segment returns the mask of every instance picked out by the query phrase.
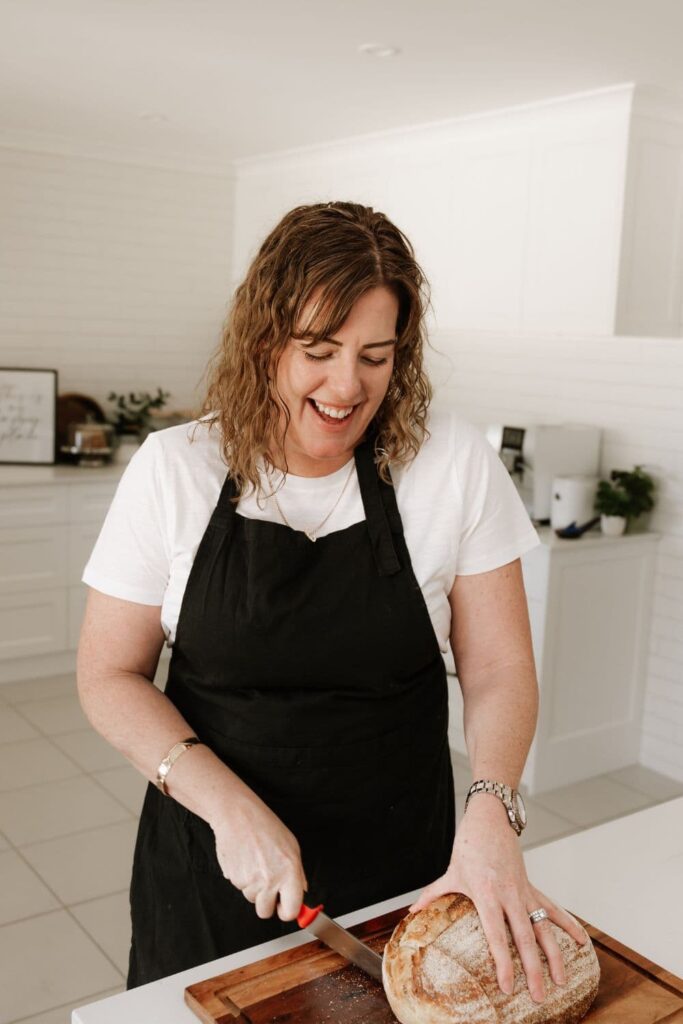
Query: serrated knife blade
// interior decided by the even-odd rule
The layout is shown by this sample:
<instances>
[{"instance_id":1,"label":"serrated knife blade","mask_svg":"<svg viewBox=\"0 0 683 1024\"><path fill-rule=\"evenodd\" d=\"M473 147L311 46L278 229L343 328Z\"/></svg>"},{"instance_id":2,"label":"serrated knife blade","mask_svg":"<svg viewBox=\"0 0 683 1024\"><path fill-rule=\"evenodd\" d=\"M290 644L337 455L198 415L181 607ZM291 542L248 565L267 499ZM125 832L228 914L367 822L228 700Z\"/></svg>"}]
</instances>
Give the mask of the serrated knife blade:
<instances>
[{"instance_id":1,"label":"serrated knife blade","mask_svg":"<svg viewBox=\"0 0 683 1024\"><path fill-rule=\"evenodd\" d=\"M368 946L324 913L321 905L311 909L303 904L297 918L300 927L307 929L330 948L381 982L382 978L382 957Z\"/></svg>"}]
</instances>

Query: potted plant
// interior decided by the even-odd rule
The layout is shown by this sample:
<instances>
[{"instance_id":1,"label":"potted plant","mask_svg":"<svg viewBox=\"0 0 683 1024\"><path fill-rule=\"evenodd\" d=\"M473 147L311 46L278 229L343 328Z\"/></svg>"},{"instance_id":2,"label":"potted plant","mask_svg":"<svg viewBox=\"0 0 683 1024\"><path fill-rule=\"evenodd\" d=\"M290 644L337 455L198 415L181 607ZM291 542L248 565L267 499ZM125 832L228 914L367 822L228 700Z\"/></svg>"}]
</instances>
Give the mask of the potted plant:
<instances>
[{"instance_id":1,"label":"potted plant","mask_svg":"<svg viewBox=\"0 0 683 1024\"><path fill-rule=\"evenodd\" d=\"M627 533L645 532L649 524L650 514L655 504L655 481L640 465L636 465L633 471L614 470L612 474L613 478L628 495L630 500L628 512Z\"/></svg>"},{"instance_id":2,"label":"potted plant","mask_svg":"<svg viewBox=\"0 0 683 1024\"><path fill-rule=\"evenodd\" d=\"M116 432L118 443L114 455L115 461L124 462L129 460L136 449L149 431L153 410L160 410L165 404L171 393L158 388L155 397L148 392L121 394L111 391L106 398L115 405L110 420Z\"/></svg>"},{"instance_id":3,"label":"potted plant","mask_svg":"<svg viewBox=\"0 0 683 1024\"><path fill-rule=\"evenodd\" d=\"M606 535L617 536L623 534L629 519L641 517L654 507L654 480L637 465L633 471L611 470L609 481L603 480L599 483L594 504L595 510L601 514L601 529Z\"/></svg>"}]
</instances>

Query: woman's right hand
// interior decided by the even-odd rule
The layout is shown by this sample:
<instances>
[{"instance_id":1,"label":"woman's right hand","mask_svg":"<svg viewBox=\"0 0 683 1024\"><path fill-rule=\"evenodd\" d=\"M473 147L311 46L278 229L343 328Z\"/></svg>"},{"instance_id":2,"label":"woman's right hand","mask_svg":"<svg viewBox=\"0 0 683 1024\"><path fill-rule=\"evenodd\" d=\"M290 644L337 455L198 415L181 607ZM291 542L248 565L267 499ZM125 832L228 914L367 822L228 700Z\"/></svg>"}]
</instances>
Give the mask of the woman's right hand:
<instances>
[{"instance_id":1,"label":"woman's right hand","mask_svg":"<svg viewBox=\"0 0 683 1024\"><path fill-rule=\"evenodd\" d=\"M308 884L303 867L299 843L293 834L254 792L234 802L228 812L224 812L211 822L215 837L217 858L224 876L241 891L247 900L254 904L258 918L271 918L276 911L282 921L294 920L299 913Z\"/></svg>"}]
</instances>

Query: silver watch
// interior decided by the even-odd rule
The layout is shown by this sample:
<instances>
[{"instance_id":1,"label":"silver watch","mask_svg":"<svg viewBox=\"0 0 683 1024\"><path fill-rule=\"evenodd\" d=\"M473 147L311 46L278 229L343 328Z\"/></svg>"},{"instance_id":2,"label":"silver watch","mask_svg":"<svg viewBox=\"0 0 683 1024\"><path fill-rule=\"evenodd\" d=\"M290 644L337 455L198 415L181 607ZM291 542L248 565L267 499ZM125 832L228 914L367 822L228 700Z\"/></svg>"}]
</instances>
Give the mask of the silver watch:
<instances>
[{"instance_id":1,"label":"silver watch","mask_svg":"<svg viewBox=\"0 0 683 1024\"><path fill-rule=\"evenodd\" d=\"M466 797L465 812L470 799L474 794L482 792L491 793L499 797L505 806L511 826L515 832L519 836L527 824L526 809L521 794L505 784L489 780L477 780L471 786Z\"/></svg>"}]
</instances>

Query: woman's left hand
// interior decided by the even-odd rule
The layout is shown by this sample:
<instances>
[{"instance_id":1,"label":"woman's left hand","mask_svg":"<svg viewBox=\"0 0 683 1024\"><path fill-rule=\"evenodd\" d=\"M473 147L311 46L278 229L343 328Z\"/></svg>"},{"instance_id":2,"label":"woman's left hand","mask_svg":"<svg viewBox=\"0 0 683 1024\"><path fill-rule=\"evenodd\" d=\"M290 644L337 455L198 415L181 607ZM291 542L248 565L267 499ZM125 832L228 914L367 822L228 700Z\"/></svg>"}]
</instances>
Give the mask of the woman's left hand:
<instances>
[{"instance_id":1,"label":"woman's left hand","mask_svg":"<svg viewBox=\"0 0 683 1024\"><path fill-rule=\"evenodd\" d=\"M505 926L506 917L515 944L519 952L531 997L541 1003L546 995L539 951L540 945L547 959L551 977L558 986L566 981L562 954L547 919L534 925L528 916L534 909L545 908L550 921L562 928L582 946L588 939L587 934L575 918L530 884L527 876L519 839L511 827L504 807L496 795L478 794L471 802L457 830L450 864L445 874L428 886L409 910L421 910L439 896L449 893L463 893L471 899L477 910L496 968L499 986L503 992L512 993L514 978L513 966Z\"/></svg>"}]
</instances>

